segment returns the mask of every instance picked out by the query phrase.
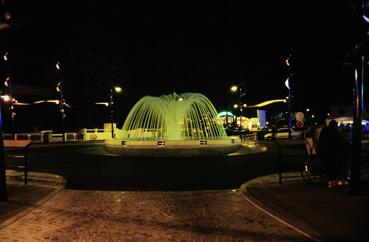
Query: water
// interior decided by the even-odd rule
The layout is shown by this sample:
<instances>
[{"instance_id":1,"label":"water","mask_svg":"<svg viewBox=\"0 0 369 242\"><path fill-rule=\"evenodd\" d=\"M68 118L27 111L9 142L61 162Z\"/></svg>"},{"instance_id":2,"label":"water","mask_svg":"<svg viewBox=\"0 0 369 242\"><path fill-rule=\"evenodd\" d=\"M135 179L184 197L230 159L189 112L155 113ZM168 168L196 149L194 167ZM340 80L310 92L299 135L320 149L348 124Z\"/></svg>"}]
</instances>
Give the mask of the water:
<instances>
[{"instance_id":1,"label":"water","mask_svg":"<svg viewBox=\"0 0 369 242\"><path fill-rule=\"evenodd\" d=\"M217 121L217 111L209 99L205 96L199 93L188 93L178 94L175 93L167 95L163 95L159 97L150 96L146 96L140 99L131 110L123 126L122 132L118 138L124 140L201 140L206 139L208 140L227 139L226 133L221 121Z\"/></svg>"}]
</instances>

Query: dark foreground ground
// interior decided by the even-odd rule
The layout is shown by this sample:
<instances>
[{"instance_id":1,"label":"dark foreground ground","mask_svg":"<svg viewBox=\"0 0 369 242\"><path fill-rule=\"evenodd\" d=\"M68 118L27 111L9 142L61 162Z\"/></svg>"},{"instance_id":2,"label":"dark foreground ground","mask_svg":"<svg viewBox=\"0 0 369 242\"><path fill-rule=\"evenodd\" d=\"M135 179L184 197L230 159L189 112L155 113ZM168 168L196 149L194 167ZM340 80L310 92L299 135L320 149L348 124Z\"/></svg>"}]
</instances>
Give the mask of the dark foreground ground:
<instances>
[{"instance_id":1,"label":"dark foreground ground","mask_svg":"<svg viewBox=\"0 0 369 242\"><path fill-rule=\"evenodd\" d=\"M368 241L369 237L367 232L369 205L368 183L363 184L363 195L354 197L349 196L347 186L328 191L324 184L313 186L305 184L299 177L285 179L281 187L276 176L269 175L278 171L278 162L277 150L268 143L266 152L255 154L247 154L217 158L194 158L168 159L128 158L109 156L97 145L81 145L34 147L30 153L30 168L35 174L52 173L65 177L67 181L66 190L60 190L60 186L45 186L45 182L37 183L35 178L27 187L20 182L9 181L9 202L0 204L1 219L0 233L0 241L84 240L115 241L177 241L181 240L200 241L308 241L312 240L331 241ZM283 170L292 172L300 169L304 156L304 149L286 149L284 153ZM287 223L282 222L266 214L259 208L263 208ZM8 159L8 165L14 167L23 163ZM368 166L367 155L364 155L363 165L364 171ZM260 207L255 207L248 199Z\"/></svg>"},{"instance_id":2,"label":"dark foreground ground","mask_svg":"<svg viewBox=\"0 0 369 242\"><path fill-rule=\"evenodd\" d=\"M44 146L32 149L29 153L29 167L30 171L53 173L64 177L67 181L67 188L76 189L102 190L193 190L237 188L246 181L259 176L274 173L278 170L277 155L274 148L270 148L268 152L221 157L158 158L134 158L113 156L106 153L101 145L70 145L68 146ZM303 152L293 151L286 160L286 168L291 169L300 167L303 157ZM7 164L13 167L23 163L14 159Z\"/></svg>"}]
</instances>

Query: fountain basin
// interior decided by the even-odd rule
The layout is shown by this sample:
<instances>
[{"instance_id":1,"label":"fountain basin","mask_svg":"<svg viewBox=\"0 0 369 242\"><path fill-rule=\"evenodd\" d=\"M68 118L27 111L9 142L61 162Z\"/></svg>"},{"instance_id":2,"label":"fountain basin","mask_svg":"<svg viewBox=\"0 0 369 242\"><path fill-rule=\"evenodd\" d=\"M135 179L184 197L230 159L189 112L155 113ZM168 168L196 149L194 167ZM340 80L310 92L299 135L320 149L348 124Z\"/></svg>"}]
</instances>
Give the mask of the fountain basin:
<instances>
[{"instance_id":1,"label":"fountain basin","mask_svg":"<svg viewBox=\"0 0 369 242\"><path fill-rule=\"evenodd\" d=\"M110 153L122 156L141 157L198 157L219 156L223 156L235 152L240 149L242 145L238 137L228 137L230 138L218 140L163 140L151 141L119 140L105 140L105 149Z\"/></svg>"}]
</instances>

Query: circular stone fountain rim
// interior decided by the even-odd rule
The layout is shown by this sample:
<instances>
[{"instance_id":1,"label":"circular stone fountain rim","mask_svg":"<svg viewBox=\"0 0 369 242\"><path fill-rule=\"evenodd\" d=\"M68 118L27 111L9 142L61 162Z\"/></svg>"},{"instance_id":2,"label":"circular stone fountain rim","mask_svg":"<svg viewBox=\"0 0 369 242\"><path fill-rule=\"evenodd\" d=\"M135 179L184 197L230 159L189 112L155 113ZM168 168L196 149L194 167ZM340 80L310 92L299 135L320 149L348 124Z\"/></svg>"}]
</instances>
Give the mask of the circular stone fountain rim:
<instances>
[{"instance_id":1,"label":"circular stone fountain rim","mask_svg":"<svg viewBox=\"0 0 369 242\"><path fill-rule=\"evenodd\" d=\"M198 140L196 145L193 140L179 141L181 142L173 141L137 141L137 143L141 142L141 145L132 145L131 141L117 140L105 140L105 149L111 153L121 156L136 157L198 157L223 156L238 151L242 145L238 137L233 137L228 139L219 140L215 143L210 140L204 140L201 144Z\"/></svg>"}]
</instances>

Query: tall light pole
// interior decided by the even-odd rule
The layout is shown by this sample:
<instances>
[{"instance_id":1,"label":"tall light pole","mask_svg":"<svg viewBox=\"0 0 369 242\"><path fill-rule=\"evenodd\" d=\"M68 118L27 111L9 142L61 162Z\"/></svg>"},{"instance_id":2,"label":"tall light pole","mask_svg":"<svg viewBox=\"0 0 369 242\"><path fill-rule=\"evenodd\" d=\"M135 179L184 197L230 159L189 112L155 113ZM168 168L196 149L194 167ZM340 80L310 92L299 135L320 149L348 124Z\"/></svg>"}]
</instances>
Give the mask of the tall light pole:
<instances>
[{"instance_id":1,"label":"tall light pole","mask_svg":"<svg viewBox=\"0 0 369 242\"><path fill-rule=\"evenodd\" d=\"M13 139L15 138L15 128L14 123L16 112L15 114L14 108L14 104L16 101L13 95L12 88L12 83L9 68L9 56L7 51L3 56L3 60L5 65L5 77L3 94L7 96L8 100L6 100L10 105L9 104L9 109L11 117L11 127Z\"/></svg>"},{"instance_id":2,"label":"tall light pole","mask_svg":"<svg viewBox=\"0 0 369 242\"><path fill-rule=\"evenodd\" d=\"M288 123L289 131L288 138L291 139L292 137L291 133L292 125L292 96L293 98L291 91L291 82L293 78L292 65L291 60L292 62L292 55L290 54L287 58L285 62L286 62L287 67L289 67L290 71L290 73L288 77L285 82L285 85L288 89L287 106L288 104Z\"/></svg>"},{"instance_id":3,"label":"tall light pole","mask_svg":"<svg viewBox=\"0 0 369 242\"><path fill-rule=\"evenodd\" d=\"M122 92L122 88L119 86L111 86L110 91L109 105L110 107L110 113L111 129L112 139L114 139L114 93L120 93Z\"/></svg>"},{"instance_id":4,"label":"tall light pole","mask_svg":"<svg viewBox=\"0 0 369 242\"><path fill-rule=\"evenodd\" d=\"M352 51L348 55L349 58L353 60L354 70L354 97L353 95L354 103L353 125L352 136L352 159L350 169L351 173L350 192L351 195L359 195L361 192L361 160L362 138L362 115L364 103L363 101L364 95L363 96L365 77L365 69L367 61L367 55L369 48L369 35L368 30L363 42L359 45ZM369 24L369 0L356 0L355 2L357 14L360 18L360 23L358 20L357 24L361 24L364 20L366 24Z\"/></svg>"},{"instance_id":5,"label":"tall light pole","mask_svg":"<svg viewBox=\"0 0 369 242\"><path fill-rule=\"evenodd\" d=\"M0 201L6 201L8 197L7 194L6 178L5 165L4 140L3 138L2 116L2 112L1 108L2 102L2 98L0 98ZM5 2L2 0L0 3L0 31L6 30L10 28L11 28L12 24L11 21L11 16L10 12L6 10ZM3 60L6 61L5 59L7 58L6 53L3 57ZM2 96L2 94L3 90L0 90L0 96Z\"/></svg>"},{"instance_id":6,"label":"tall light pole","mask_svg":"<svg viewBox=\"0 0 369 242\"><path fill-rule=\"evenodd\" d=\"M65 111L66 104L63 93L63 82L61 74L61 67L60 62L57 62L55 66L56 67L57 79L57 83L56 90L59 94L59 110L61 117L61 124L62 138L62 142L65 143L65 129L64 120L66 116Z\"/></svg>"},{"instance_id":7,"label":"tall light pole","mask_svg":"<svg viewBox=\"0 0 369 242\"><path fill-rule=\"evenodd\" d=\"M0 90L0 201L6 201L7 199L7 192L6 181L5 162L5 158L4 143L2 119L2 90Z\"/></svg>"},{"instance_id":8,"label":"tall light pole","mask_svg":"<svg viewBox=\"0 0 369 242\"><path fill-rule=\"evenodd\" d=\"M234 93L238 92L238 100L237 107L239 107L240 115L240 125L239 130L241 133L242 127L242 114L243 110L242 97L246 95L246 94L243 89L244 87L244 85L243 84L240 84L236 85L232 85L230 88L231 92L235 92Z\"/></svg>"}]
</instances>

